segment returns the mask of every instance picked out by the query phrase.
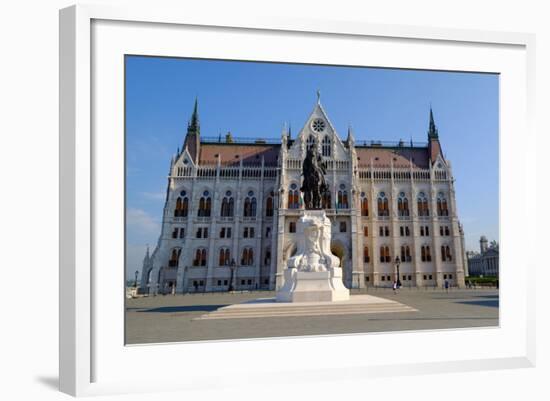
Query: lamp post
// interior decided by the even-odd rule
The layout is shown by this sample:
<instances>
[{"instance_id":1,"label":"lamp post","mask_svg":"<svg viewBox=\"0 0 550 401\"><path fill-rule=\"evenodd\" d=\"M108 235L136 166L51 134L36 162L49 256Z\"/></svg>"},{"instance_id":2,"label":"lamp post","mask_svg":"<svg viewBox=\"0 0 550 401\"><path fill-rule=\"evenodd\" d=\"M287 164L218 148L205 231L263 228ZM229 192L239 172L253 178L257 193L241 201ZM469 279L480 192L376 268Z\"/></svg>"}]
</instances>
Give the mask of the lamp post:
<instances>
[{"instance_id":1,"label":"lamp post","mask_svg":"<svg viewBox=\"0 0 550 401\"><path fill-rule=\"evenodd\" d=\"M236 266L235 260L233 259L231 259L230 268L231 273L229 285L228 290L228 292L230 292L234 290L234 286L233 282L234 278L234 273Z\"/></svg>"},{"instance_id":2,"label":"lamp post","mask_svg":"<svg viewBox=\"0 0 550 401\"><path fill-rule=\"evenodd\" d=\"M400 265L400 259L398 255L395 260L396 270L397 274L397 278L396 281L397 287L399 287L401 286L400 277L400 273L399 269Z\"/></svg>"}]
</instances>

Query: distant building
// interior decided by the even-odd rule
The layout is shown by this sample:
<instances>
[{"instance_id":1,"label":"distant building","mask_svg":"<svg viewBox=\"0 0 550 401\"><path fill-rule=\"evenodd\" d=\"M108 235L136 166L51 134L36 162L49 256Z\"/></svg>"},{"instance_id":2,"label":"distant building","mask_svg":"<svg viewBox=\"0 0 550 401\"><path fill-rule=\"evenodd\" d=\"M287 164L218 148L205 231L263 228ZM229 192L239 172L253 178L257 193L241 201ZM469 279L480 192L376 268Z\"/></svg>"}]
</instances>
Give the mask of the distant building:
<instances>
[{"instance_id":1,"label":"distant building","mask_svg":"<svg viewBox=\"0 0 550 401\"><path fill-rule=\"evenodd\" d=\"M472 252L467 252L468 262L468 270L470 276L499 276L499 250L498 243L495 241L490 244L485 236L481 236L480 241L480 253Z\"/></svg>"}]
</instances>

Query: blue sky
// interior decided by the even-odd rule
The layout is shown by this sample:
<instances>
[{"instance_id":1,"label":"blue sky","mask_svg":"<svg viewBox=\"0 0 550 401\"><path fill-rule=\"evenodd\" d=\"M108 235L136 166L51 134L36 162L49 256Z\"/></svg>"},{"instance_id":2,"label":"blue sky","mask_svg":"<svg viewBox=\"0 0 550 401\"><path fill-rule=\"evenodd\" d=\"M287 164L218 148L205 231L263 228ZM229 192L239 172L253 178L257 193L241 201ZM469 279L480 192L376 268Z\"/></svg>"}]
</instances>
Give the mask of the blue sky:
<instances>
[{"instance_id":1,"label":"blue sky","mask_svg":"<svg viewBox=\"0 0 550 401\"><path fill-rule=\"evenodd\" d=\"M300 130L315 104L317 90L321 91L321 102L340 135L345 138L348 125L352 124L356 140L402 140L427 141L429 109L431 103L445 158L451 161L455 178L458 213L465 229L467 249L477 250L481 234L498 241L498 170L498 75L486 74L347 67L146 57L130 56L126 60L127 259L127 271L131 278L135 270L140 270L146 243L153 248L158 238L170 159L183 142L195 97L199 99L201 135L216 137L229 131L236 137L263 138L279 138L284 123L290 123L294 136Z\"/></svg>"}]
</instances>

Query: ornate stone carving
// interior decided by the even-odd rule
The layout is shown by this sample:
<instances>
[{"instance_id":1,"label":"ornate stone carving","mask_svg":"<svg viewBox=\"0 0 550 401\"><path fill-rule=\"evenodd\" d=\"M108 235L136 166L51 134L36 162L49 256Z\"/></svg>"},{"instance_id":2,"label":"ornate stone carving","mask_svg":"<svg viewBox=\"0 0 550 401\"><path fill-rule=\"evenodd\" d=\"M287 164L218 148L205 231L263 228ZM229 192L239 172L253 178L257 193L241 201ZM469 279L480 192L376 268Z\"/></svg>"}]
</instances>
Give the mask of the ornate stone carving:
<instances>
[{"instance_id":1,"label":"ornate stone carving","mask_svg":"<svg viewBox=\"0 0 550 401\"><path fill-rule=\"evenodd\" d=\"M297 254L288 260L288 268L295 268L299 271L314 272L326 271L333 267L337 267L339 263L339 259L331 253L330 249L331 233L331 225L330 221L323 212L322 214L306 214L299 219L297 226Z\"/></svg>"},{"instance_id":2,"label":"ornate stone carving","mask_svg":"<svg viewBox=\"0 0 550 401\"><path fill-rule=\"evenodd\" d=\"M297 240L297 254L288 260L287 267L284 271L284 284L277 292L276 298L278 302L305 302L349 300L349 290L343 285L342 276L342 270L339 266L339 259L330 252L331 234L331 223L323 210L311 210L305 212L303 216L298 220L296 236Z\"/></svg>"}]
</instances>

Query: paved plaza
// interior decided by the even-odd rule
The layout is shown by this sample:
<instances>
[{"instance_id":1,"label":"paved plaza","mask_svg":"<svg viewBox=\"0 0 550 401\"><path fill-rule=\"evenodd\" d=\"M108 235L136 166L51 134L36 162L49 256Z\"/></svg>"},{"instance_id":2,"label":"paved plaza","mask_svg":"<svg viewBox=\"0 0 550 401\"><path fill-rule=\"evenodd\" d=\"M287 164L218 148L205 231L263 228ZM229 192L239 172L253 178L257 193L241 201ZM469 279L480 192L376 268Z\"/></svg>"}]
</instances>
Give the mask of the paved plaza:
<instances>
[{"instance_id":1,"label":"paved plaza","mask_svg":"<svg viewBox=\"0 0 550 401\"><path fill-rule=\"evenodd\" d=\"M211 340L352 333L381 332L405 330L439 329L498 326L499 306L498 289L451 289L447 292L441 289L432 289L402 288L395 295L391 289L381 288L376 289L370 288L367 294L404 304L410 307L408 311L400 312L330 315L257 317L222 319L201 319L206 315L227 306L260 298L268 298L276 296L274 292L264 291L240 293L214 293L158 296L130 299L126 299L126 344L135 344ZM352 295L361 294L352 290Z\"/></svg>"}]
</instances>

